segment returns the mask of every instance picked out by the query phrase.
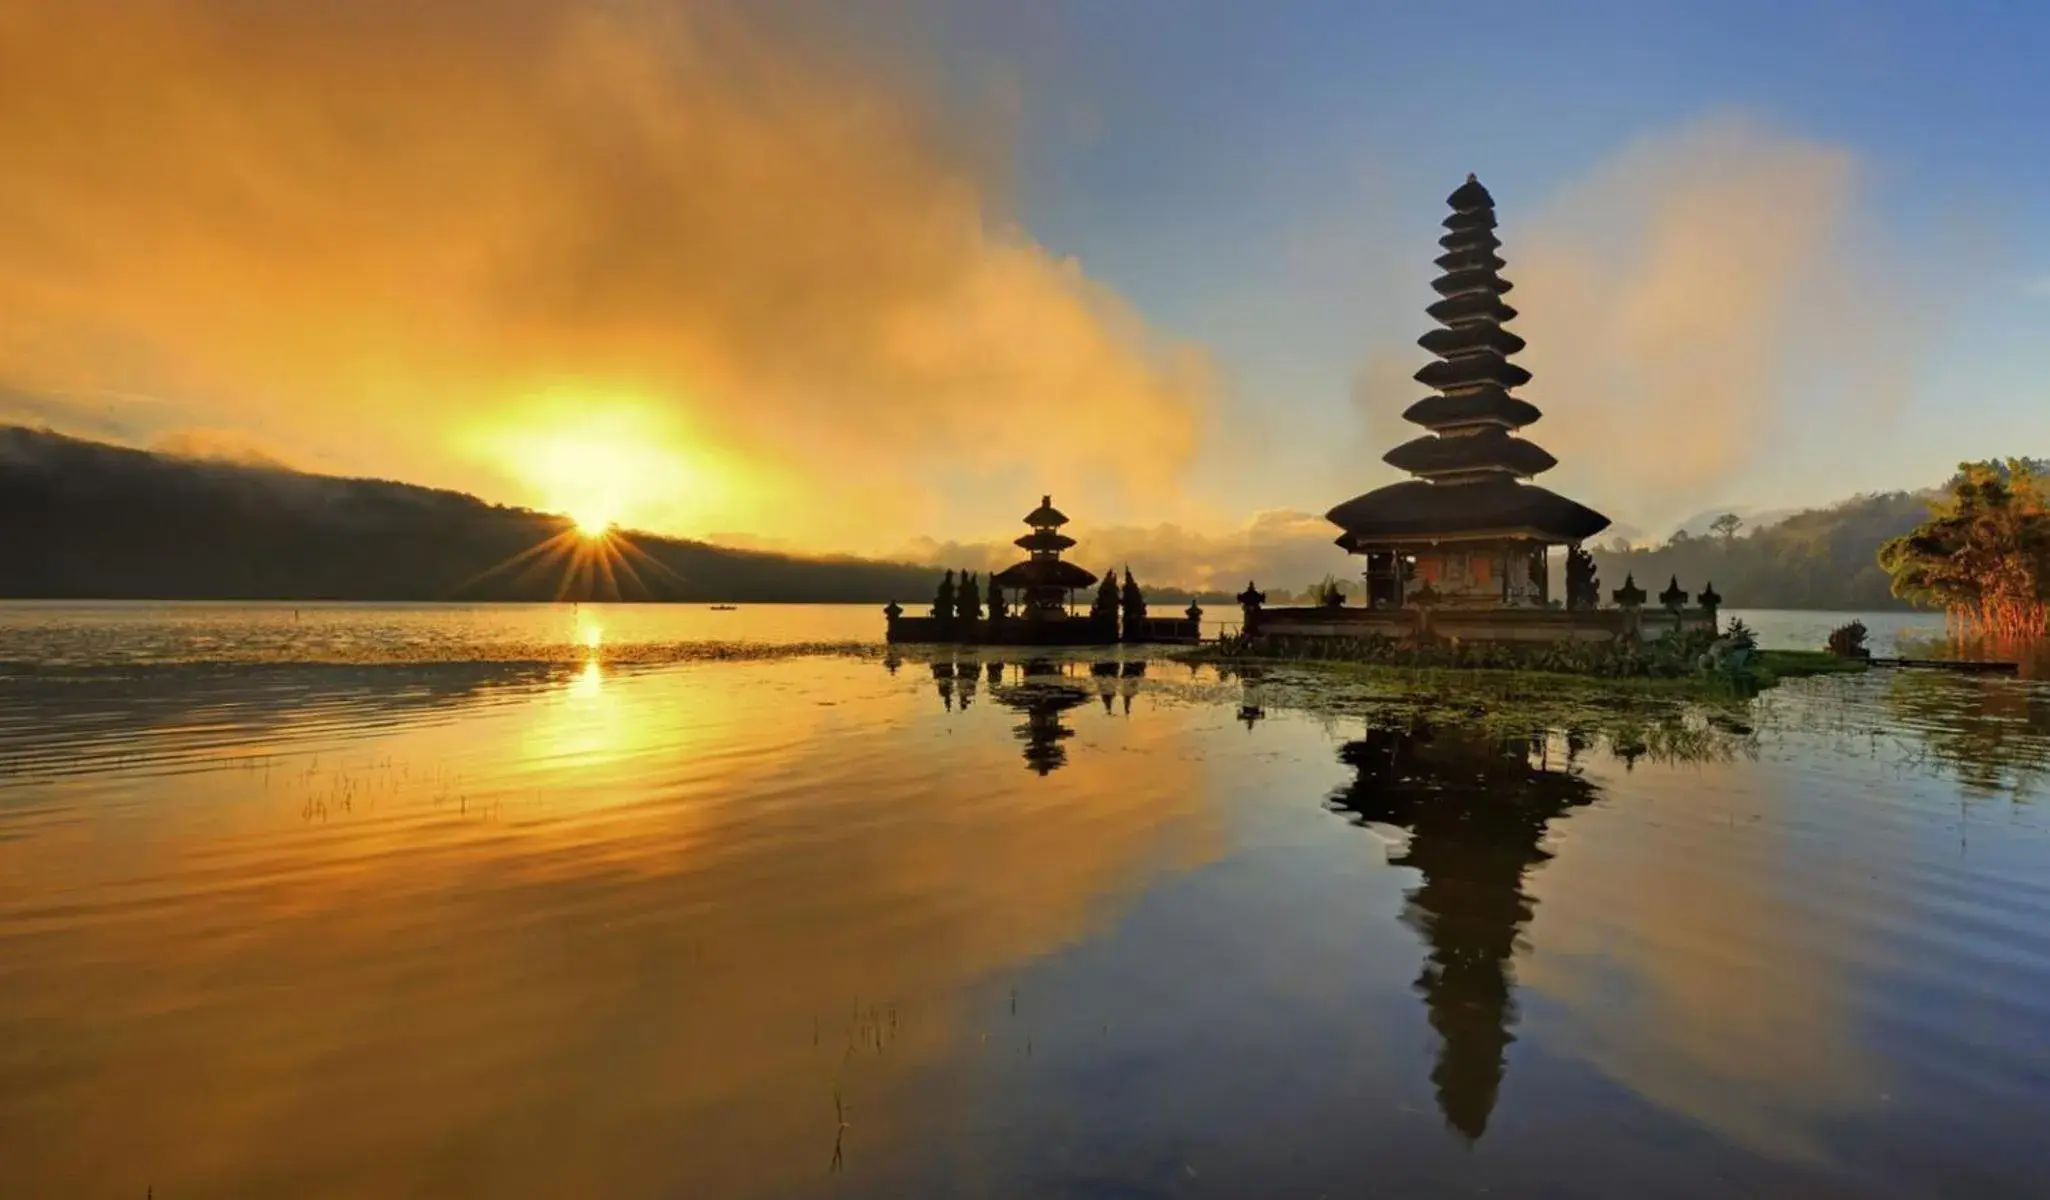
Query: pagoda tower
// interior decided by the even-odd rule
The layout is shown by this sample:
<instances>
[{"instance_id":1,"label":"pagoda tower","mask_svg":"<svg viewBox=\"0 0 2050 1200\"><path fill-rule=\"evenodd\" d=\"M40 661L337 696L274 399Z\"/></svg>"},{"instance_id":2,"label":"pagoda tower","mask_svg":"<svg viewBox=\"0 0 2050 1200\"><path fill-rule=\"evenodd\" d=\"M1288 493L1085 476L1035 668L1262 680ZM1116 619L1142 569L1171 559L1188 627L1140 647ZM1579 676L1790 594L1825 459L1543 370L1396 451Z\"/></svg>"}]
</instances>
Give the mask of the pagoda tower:
<instances>
[{"instance_id":1,"label":"pagoda tower","mask_svg":"<svg viewBox=\"0 0 2050 1200\"><path fill-rule=\"evenodd\" d=\"M1058 531L1069 519L1052 505L1050 495L1043 496L1041 505L1023 518L1031 531L1013 542L1030 556L993 577L994 584L1021 592L1020 615L1028 619L1065 618L1071 591L1095 585L1097 578L1093 573L1060 558L1061 553L1075 545L1075 540Z\"/></svg>"},{"instance_id":2,"label":"pagoda tower","mask_svg":"<svg viewBox=\"0 0 2050 1200\"><path fill-rule=\"evenodd\" d=\"M1422 588L1436 602L1457 607L1542 606L1548 602L1546 555L1550 545L1575 545L1609 526L1606 516L1526 481L1556 465L1554 457L1516 432L1540 419L1539 409L1511 392L1531 379L1530 372L1509 361L1526 343L1503 326L1518 314L1502 298L1513 285L1499 274L1503 266L1492 197L1472 174L1449 198L1434 289L1441 298L1426 310L1442 327L1421 336L1418 344L1437 357L1413 378L1436 392L1408 407L1403 418L1428 432L1388 451L1383 460L1415 478L1377 489L1333 507L1326 517L1343 530L1336 544L1367 559L1367 597L1371 607L1402 607Z\"/></svg>"}]
</instances>

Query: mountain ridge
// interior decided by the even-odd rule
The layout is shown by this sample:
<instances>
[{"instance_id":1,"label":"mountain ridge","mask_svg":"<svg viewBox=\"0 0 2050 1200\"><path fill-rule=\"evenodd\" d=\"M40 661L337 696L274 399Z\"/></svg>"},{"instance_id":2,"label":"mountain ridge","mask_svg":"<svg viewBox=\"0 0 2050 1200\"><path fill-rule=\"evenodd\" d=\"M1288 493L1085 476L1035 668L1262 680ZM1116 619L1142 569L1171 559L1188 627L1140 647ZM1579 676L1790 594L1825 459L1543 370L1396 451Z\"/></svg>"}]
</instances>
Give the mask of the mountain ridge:
<instances>
[{"instance_id":1,"label":"mountain ridge","mask_svg":"<svg viewBox=\"0 0 2050 1200\"><path fill-rule=\"evenodd\" d=\"M530 571L536 548L553 542L566 552L576 546L569 518L488 502L461 492L379 479L315 475L275 466L158 453L18 426L0 426L0 597L22 599L159 599L461 601L631 600L765 602L911 602L932 594L938 568L837 555L807 556L717 546L695 540L626 532L612 539L633 573L614 571L610 588L602 572Z\"/></svg>"},{"instance_id":2,"label":"mountain ridge","mask_svg":"<svg viewBox=\"0 0 2050 1200\"><path fill-rule=\"evenodd\" d=\"M923 604L933 593L942 568L920 563L742 547L635 532L618 533L611 542L633 571L574 572L563 563L529 571L542 545L577 546L569 518L490 502L460 492L382 479L314 475L273 464L193 457L131 448L21 426L0 426L0 599L529 601L612 599L691 602L826 602ZM1880 543L1919 524L1934 488L1860 495L1827 507L1799 511L1728 538L1679 530L1665 543L1622 550L1591 546L1606 591L1630 575L1652 591L1674 576L1693 593L1712 582L1729 607L1858 610L1903 610L1875 556ZM1158 604L1180 604L1192 594L1181 587L1154 586L1147 593ZM1293 581L1276 579L1277 597Z\"/></svg>"}]
</instances>

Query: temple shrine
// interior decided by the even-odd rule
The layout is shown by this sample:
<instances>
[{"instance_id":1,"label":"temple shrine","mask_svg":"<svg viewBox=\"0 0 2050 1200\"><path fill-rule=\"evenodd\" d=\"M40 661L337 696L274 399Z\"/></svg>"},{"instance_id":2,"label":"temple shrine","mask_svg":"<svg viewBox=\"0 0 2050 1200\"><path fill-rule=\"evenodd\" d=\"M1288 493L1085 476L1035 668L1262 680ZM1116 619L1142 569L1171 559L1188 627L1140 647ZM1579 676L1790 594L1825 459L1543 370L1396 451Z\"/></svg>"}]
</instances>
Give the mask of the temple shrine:
<instances>
[{"instance_id":1,"label":"temple shrine","mask_svg":"<svg viewBox=\"0 0 2050 1200\"><path fill-rule=\"evenodd\" d=\"M1261 609L1259 591L1250 585L1242 598L1248 634L1425 636L1514 641L1651 636L1673 628L1715 628L1714 588L1706 589L1696 610L1662 594L1669 617L1640 613L1645 597L1632 581L1614 595L1618 608L1602 610L1593 561L1580 544L1610 526L1607 516L1529 481L1557 464L1552 455L1519 433L1542 416L1533 404L1513 394L1532 374L1510 360L1526 343L1504 326L1518 315L1502 298L1513 286L1504 277L1493 197L1472 175L1450 195L1433 288L1440 298L1425 311L1441 325L1418 340L1436 359L1413 376L1435 392L1408 407L1403 418L1425 432L1387 452L1383 460L1413 477L1346 500L1325 514L1341 531L1336 545L1364 559L1364 608ZM1552 596L1550 553L1564 546L1564 596Z\"/></svg>"},{"instance_id":2,"label":"temple shrine","mask_svg":"<svg viewBox=\"0 0 2050 1200\"><path fill-rule=\"evenodd\" d=\"M1084 614L1074 611L1074 594L1098 584L1098 576L1061 556L1077 543L1059 530L1070 520L1044 495L1039 506L1022 518L1029 532L1013 541L1028 557L988 577L986 595L971 573L947 571L938 588L930 617L909 616L894 602L885 608L887 640L892 643L966 643L1059 646L1107 645L1122 642L1195 642L1199 637L1201 609L1192 603L1181 617L1149 617L1143 592L1127 567L1121 589L1113 572L1106 572L1092 607Z\"/></svg>"},{"instance_id":3,"label":"temple shrine","mask_svg":"<svg viewBox=\"0 0 2050 1200\"><path fill-rule=\"evenodd\" d=\"M1068 523L1068 517L1053 506L1050 495L1043 496L1040 505L1022 519L1031 532L1015 540L1013 544L1028 552L1028 558L993 576L993 584L1015 590L1019 597L1019 614L1024 620L1059 621L1066 618L1074 591L1095 586L1098 577L1078 565L1060 559L1062 552L1075 546L1075 540L1059 532L1060 527Z\"/></svg>"}]
</instances>

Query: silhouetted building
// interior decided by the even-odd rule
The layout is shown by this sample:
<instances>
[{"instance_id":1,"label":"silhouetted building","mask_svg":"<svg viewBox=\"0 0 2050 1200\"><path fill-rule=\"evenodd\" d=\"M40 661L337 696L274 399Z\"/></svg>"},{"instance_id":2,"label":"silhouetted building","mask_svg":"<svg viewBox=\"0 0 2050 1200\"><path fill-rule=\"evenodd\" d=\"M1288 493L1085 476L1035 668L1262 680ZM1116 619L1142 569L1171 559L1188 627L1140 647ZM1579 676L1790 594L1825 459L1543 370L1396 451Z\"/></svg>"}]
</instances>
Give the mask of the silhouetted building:
<instances>
[{"instance_id":1,"label":"silhouetted building","mask_svg":"<svg viewBox=\"0 0 2050 1200\"><path fill-rule=\"evenodd\" d=\"M1062 620L1068 616L1072 592L1096 584L1096 575L1059 557L1076 542L1058 531L1069 519L1052 505L1050 495L1042 497L1042 504L1023 518L1031 531L1013 543L1028 552L1029 557L997 574L993 580L1000 586L1019 595L1018 617L1028 621Z\"/></svg>"},{"instance_id":2,"label":"silhouetted building","mask_svg":"<svg viewBox=\"0 0 2050 1200\"><path fill-rule=\"evenodd\" d=\"M1550 454L1516 432L1540 419L1539 410L1511 393L1531 375L1509 360L1526 342L1503 327L1517 314L1501 297L1513 286L1502 276L1493 199L1471 174L1451 195L1434 288L1441 298L1426 311L1443 326L1418 340L1437 359L1414 376L1437 393L1408 407L1403 418L1429 431L1388 451L1383 460L1415 478L1366 493L1331 509L1327 517L1343 530L1338 545L1367 559L1368 605L1399 608L1427 584L1444 606L1543 606L1548 600L1546 554L1551 545L1575 545L1609 527L1608 517L1526 481L1557 464Z\"/></svg>"},{"instance_id":3,"label":"silhouetted building","mask_svg":"<svg viewBox=\"0 0 2050 1200\"><path fill-rule=\"evenodd\" d=\"M1440 298L1426 310L1442 326L1420 337L1419 344L1437 358L1413 376L1435 392L1409 406L1402 416L1425 432L1387 452L1383 460L1413 478L1366 492L1331 508L1326 517L1341 530L1336 545L1365 559L1365 604L1266 609L1251 584L1242 600L1245 634L1267 638L1380 637L1399 641L1524 642L1644 640L1672 631L1715 631L1714 606L1643 614L1630 604L1602 610L1591 559L1580 544L1610 526L1602 514L1529 481L1557 464L1547 451L1518 433L1541 417L1538 408L1513 393L1532 376L1510 360L1526 343L1505 327L1518 314L1502 299L1512 286L1502 275L1493 198L1473 176L1451 194L1434 287ZM1564 604L1551 596L1549 551L1567 546Z\"/></svg>"}]
</instances>

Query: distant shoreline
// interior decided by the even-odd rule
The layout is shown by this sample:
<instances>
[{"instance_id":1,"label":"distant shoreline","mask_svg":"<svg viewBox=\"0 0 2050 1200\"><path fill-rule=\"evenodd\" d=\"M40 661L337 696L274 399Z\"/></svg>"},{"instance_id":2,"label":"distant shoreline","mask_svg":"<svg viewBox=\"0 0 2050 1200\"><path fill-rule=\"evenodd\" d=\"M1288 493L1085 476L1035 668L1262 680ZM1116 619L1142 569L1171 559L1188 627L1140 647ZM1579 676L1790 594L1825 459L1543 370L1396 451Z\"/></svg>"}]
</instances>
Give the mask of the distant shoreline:
<instances>
[{"instance_id":1,"label":"distant shoreline","mask_svg":"<svg viewBox=\"0 0 2050 1200\"><path fill-rule=\"evenodd\" d=\"M404 606L429 607L539 607L604 604L609 606L703 608L725 605L740 607L881 607L896 599L751 599L744 597L694 597L687 599L617 599L463 598L288 596L155 596L109 595L47 596L0 593L0 605L135 605ZM1724 606L1724 615L1752 612L1798 613L1846 617L1881 616L1904 618L1923 617L1940 622L1943 613L1910 607L1888 608L1855 608L1787 605ZM1194 598L1205 609L1205 623L1233 620L1239 610L1234 598ZM1149 610L1185 607L1190 599L1185 596L1156 600L1149 596Z\"/></svg>"}]
</instances>

